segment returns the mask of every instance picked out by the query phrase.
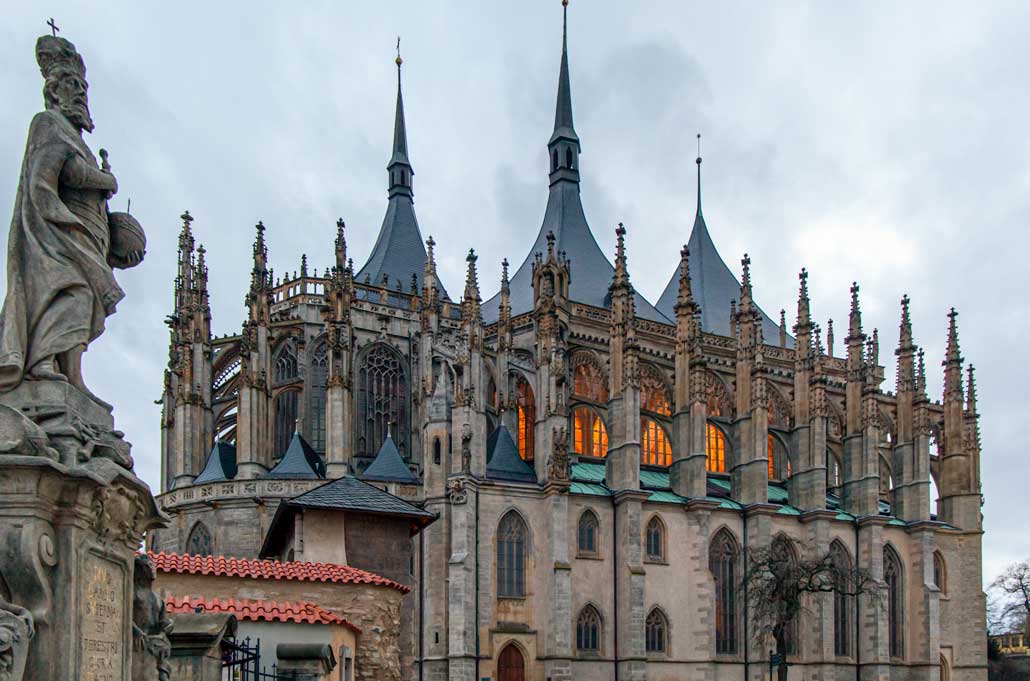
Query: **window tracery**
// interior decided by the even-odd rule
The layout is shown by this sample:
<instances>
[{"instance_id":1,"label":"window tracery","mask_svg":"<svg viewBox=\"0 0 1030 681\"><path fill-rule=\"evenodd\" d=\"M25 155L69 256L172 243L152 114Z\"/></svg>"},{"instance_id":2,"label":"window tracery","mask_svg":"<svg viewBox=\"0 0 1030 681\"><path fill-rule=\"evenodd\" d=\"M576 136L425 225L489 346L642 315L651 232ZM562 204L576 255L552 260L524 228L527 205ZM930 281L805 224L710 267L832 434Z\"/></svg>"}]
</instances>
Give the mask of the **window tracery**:
<instances>
[{"instance_id":1,"label":"window tracery","mask_svg":"<svg viewBox=\"0 0 1030 681\"><path fill-rule=\"evenodd\" d=\"M499 522L497 536L497 594L499 598L525 598L525 571L527 532L525 523L519 514L510 510Z\"/></svg>"},{"instance_id":2,"label":"window tracery","mask_svg":"<svg viewBox=\"0 0 1030 681\"><path fill-rule=\"evenodd\" d=\"M709 558L709 568L714 579L716 654L736 654L738 645L737 622L737 569L738 551L736 542L726 530L722 530L715 537L710 545Z\"/></svg>"},{"instance_id":3,"label":"window tracery","mask_svg":"<svg viewBox=\"0 0 1030 681\"><path fill-rule=\"evenodd\" d=\"M581 406L573 409L573 450L580 455L601 458L606 457L608 448L608 436L606 427L600 416L592 408Z\"/></svg>"},{"instance_id":4,"label":"window tracery","mask_svg":"<svg viewBox=\"0 0 1030 681\"><path fill-rule=\"evenodd\" d=\"M644 417L641 421L641 464L647 465L668 467L671 463L672 455L668 437L664 429L655 419Z\"/></svg>"},{"instance_id":5,"label":"window tracery","mask_svg":"<svg viewBox=\"0 0 1030 681\"><path fill-rule=\"evenodd\" d=\"M714 424L708 422L706 432L706 468L708 472L722 473L726 473L726 441L725 434Z\"/></svg>"},{"instance_id":6,"label":"window tracery","mask_svg":"<svg viewBox=\"0 0 1030 681\"><path fill-rule=\"evenodd\" d=\"M671 400L669 388L656 368L649 365L642 365L641 370L640 384L641 390L641 409L646 411L665 416L671 416Z\"/></svg>"},{"instance_id":7,"label":"window tracery","mask_svg":"<svg viewBox=\"0 0 1030 681\"><path fill-rule=\"evenodd\" d=\"M213 542L209 529L201 522L197 522L191 531L186 544L186 553L190 555L195 555L202 556L213 555Z\"/></svg>"},{"instance_id":8,"label":"window tracery","mask_svg":"<svg viewBox=\"0 0 1030 681\"><path fill-rule=\"evenodd\" d=\"M647 653L666 653L667 649L668 627L667 620L664 614L659 608L655 607L650 612L645 621L645 648Z\"/></svg>"},{"instance_id":9,"label":"window tracery","mask_svg":"<svg viewBox=\"0 0 1030 681\"><path fill-rule=\"evenodd\" d=\"M646 527L645 536L646 556L649 561L662 562L665 560L665 530L664 525L658 515L651 518Z\"/></svg>"},{"instance_id":10,"label":"window tracery","mask_svg":"<svg viewBox=\"0 0 1030 681\"><path fill-rule=\"evenodd\" d=\"M323 340L315 347L311 360L309 402L309 412L310 443L315 451L321 453L325 453L326 429L326 402L328 371L327 343Z\"/></svg>"},{"instance_id":11,"label":"window tracery","mask_svg":"<svg viewBox=\"0 0 1030 681\"><path fill-rule=\"evenodd\" d=\"M295 389L289 389L281 392L275 397L274 406L275 419L274 424L274 447L273 456L278 458L284 454L288 447L296 428L298 416L298 400L299 392Z\"/></svg>"},{"instance_id":12,"label":"window tracery","mask_svg":"<svg viewBox=\"0 0 1030 681\"><path fill-rule=\"evenodd\" d=\"M851 584L852 564L849 553L838 541L833 541L830 550L831 560L834 567L834 651L836 656L851 657L852 641L853 600Z\"/></svg>"},{"instance_id":13,"label":"window tracery","mask_svg":"<svg viewBox=\"0 0 1030 681\"><path fill-rule=\"evenodd\" d=\"M357 450L359 456L374 457L392 429L393 438L402 456L407 459L408 433L408 383L402 357L385 344L377 343L364 355L358 374L358 412L357 427L358 431Z\"/></svg>"},{"instance_id":14,"label":"window tracery","mask_svg":"<svg viewBox=\"0 0 1030 681\"><path fill-rule=\"evenodd\" d=\"M889 546L885 546L883 551L884 581L887 587L889 643L889 652L891 657L900 657L904 656L903 635L903 596L902 571L900 559L894 550Z\"/></svg>"},{"instance_id":15,"label":"window tracery","mask_svg":"<svg viewBox=\"0 0 1030 681\"><path fill-rule=\"evenodd\" d=\"M573 394L578 398L601 404L608 402L608 391L607 380L593 356L585 352L580 352L573 357Z\"/></svg>"},{"instance_id":16,"label":"window tracery","mask_svg":"<svg viewBox=\"0 0 1030 681\"><path fill-rule=\"evenodd\" d=\"M708 413L709 417L719 417L732 419L734 414L733 404L729 394L722 380L712 372L707 372L705 376L705 388Z\"/></svg>"},{"instance_id":17,"label":"window tracery","mask_svg":"<svg viewBox=\"0 0 1030 681\"><path fill-rule=\"evenodd\" d=\"M581 652L598 652L600 649L600 638L601 622L600 615L592 605L585 606L577 619L576 634L576 640L577 650Z\"/></svg>"},{"instance_id":18,"label":"window tracery","mask_svg":"<svg viewBox=\"0 0 1030 681\"><path fill-rule=\"evenodd\" d=\"M596 555L598 551L598 542L599 522L596 515L591 510L586 510L580 517L578 525L578 550L580 554Z\"/></svg>"}]
</instances>

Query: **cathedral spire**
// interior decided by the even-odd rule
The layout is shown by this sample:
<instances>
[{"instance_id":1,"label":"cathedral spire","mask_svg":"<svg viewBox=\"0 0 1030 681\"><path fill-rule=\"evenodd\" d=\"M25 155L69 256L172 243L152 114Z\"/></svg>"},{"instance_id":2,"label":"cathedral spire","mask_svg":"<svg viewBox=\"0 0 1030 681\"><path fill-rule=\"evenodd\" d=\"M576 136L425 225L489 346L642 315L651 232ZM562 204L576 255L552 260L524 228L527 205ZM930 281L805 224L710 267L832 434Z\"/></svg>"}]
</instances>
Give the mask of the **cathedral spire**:
<instances>
[{"instance_id":1,"label":"cathedral spire","mask_svg":"<svg viewBox=\"0 0 1030 681\"><path fill-rule=\"evenodd\" d=\"M403 62L399 50L400 39L398 37L398 51L395 61L397 68L397 91L393 143L391 160L388 165L389 179L389 192L391 197L396 194L413 195L411 178L414 174L408 157L407 141L401 82L401 69Z\"/></svg>"},{"instance_id":2,"label":"cathedral spire","mask_svg":"<svg viewBox=\"0 0 1030 681\"><path fill-rule=\"evenodd\" d=\"M897 366L896 375L897 383L896 390L898 394L915 392L917 383L915 361L916 348L913 342L912 329L910 313L910 300L906 293L901 300L901 319L899 327L899 344L895 354L897 358Z\"/></svg>"},{"instance_id":3,"label":"cathedral spire","mask_svg":"<svg viewBox=\"0 0 1030 681\"><path fill-rule=\"evenodd\" d=\"M578 156L580 152L580 141L574 128L568 58L568 31L567 12L568 0L563 0L563 30L562 49L553 133L548 143L551 160L550 180L552 184L559 180L579 181L579 167Z\"/></svg>"},{"instance_id":4,"label":"cathedral spire","mask_svg":"<svg viewBox=\"0 0 1030 681\"><path fill-rule=\"evenodd\" d=\"M615 270L613 286L629 286L629 277L625 249L625 237L626 231L622 223L619 223L616 232L617 242L616 247Z\"/></svg>"}]
</instances>

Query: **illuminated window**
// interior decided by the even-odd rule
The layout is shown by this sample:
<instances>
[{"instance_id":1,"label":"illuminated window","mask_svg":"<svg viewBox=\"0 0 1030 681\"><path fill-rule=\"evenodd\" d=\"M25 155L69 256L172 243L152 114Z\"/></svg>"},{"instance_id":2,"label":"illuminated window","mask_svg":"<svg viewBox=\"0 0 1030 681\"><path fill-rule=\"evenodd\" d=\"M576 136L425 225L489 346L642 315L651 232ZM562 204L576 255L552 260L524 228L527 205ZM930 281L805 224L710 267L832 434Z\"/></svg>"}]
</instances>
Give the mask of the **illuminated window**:
<instances>
[{"instance_id":1,"label":"illuminated window","mask_svg":"<svg viewBox=\"0 0 1030 681\"><path fill-rule=\"evenodd\" d=\"M709 423L707 427L706 447L707 453L707 460L706 467L709 472L725 473L726 469L725 448L726 450L725 436L721 430L713 424Z\"/></svg>"},{"instance_id":2,"label":"illuminated window","mask_svg":"<svg viewBox=\"0 0 1030 681\"><path fill-rule=\"evenodd\" d=\"M776 478L775 457L775 439L772 434L768 434L767 438L768 478L771 480Z\"/></svg>"},{"instance_id":3,"label":"illuminated window","mask_svg":"<svg viewBox=\"0 0 1030 681\"><path fill-rule=\"evenodd\" d=\"M671 415L671 401L668 388L658 372L652 367L646 365L641 373L641 406L643 410L666 416Z\"/></svg>"},{"instance_id":4,"label":"illuminated window","mask_svg":"<svg viewBox=\"0 0 1030 681\"><path fill-rule=\"evenodd\" d=\"M599 403L605 403L608 399L608 393L606 381L600 369L590 360L581 357L574 369L573 392L576 397Z\"/></svg>"},{"instance_id":5,"label":"illuminated window","mask_svg":"<svg viewBox=\"0 0 1030 681\"><path fill-rule=\"evenodd\" d=\"M591 409L587 407L577 407L573 412L573 450L580 455L602 458L606 456L608 447L608 437L606 428L600 417Z\"/></svg>"},{"instance_id":6,"label":"illuminated window","mask_svg":"<svg viewBox=\"0 0 1030 681\"><path fill-rule=\"evenodd\" d=\"M641 463L645 465L666 466L671 465L671 448L665 431L655 420L648 418L643 418L641 424Z\"/></svg>"},{"instance_id":7,"label":"illuminated window","mask_svg":"<svg viewBox=\"0 0 1030 681\"><path fill-rule=\"evenodd\" d=\"M535 407L532 389L524 377L519 376L517 381L516 394L518 425L518 447L521 458L528 461L533 460L534 456L534 431Z\"/></svg>"}]
</instances>

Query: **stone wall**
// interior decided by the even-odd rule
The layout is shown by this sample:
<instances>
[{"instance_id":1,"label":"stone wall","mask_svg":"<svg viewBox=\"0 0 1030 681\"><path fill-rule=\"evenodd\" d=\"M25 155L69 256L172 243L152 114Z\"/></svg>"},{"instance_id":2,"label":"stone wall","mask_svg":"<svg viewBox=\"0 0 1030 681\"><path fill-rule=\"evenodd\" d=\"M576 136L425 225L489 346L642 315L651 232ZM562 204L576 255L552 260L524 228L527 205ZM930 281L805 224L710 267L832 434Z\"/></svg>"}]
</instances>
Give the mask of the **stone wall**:
<instances>
[{"instance_id":1,"label":"stone wall","mask_svg":"<svg viewBox=\"0 0 1030 681\"><path fill-rule=\"evenodd\" d=\"M364 584L332 583L291 580L271 580L169 573L159 573L154 588L163 597L174 595L180 597L187 595L208 598L242 598L284 601L304 600L337 612L362 630L357 641L355 656L355 681L399 681L407 676L402 675L399 654L402 592L394 588Z\"/></svg>"}]
</instances>

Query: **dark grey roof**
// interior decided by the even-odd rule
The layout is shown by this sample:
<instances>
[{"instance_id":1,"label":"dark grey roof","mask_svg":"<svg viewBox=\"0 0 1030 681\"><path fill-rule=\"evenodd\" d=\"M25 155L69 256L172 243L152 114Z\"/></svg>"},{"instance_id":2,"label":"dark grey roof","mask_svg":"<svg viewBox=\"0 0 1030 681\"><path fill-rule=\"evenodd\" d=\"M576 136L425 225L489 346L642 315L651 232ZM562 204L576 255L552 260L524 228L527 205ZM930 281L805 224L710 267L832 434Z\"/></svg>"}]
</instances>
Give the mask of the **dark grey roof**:
<instances>
[{"instance_id":1,"label":"dark grey roof","mask_svg":"<svg viewBox=\"0 0 1030 681\"><path fill-rule=\"evenodd\" d=\"M435 515L404 500L352 476L344 476L291 499L286 503L294 507L330 509L396 516L416 519L425 524L435 519Z\"/></svg>"},{"instance_id":2,"label":"dark grey roof","mask_svg":"<svg viewBox=\"0 0 1030 681\"><path fill-rule=\"evenodd\" d=\"M373 462L367 467L361 477L367 480L371 480L414 484L418 482L417 477L412 473L403 460L395 443L389 433Z\"/></svg>"},{"instance_id":3,"label":"dark grey roof","mask_svg":"<svg viewBox=\"0 0 1030 681\"><path fill-rule=\"evenodd\" d=\"M228 480L235 478L237 471L237 455L235 445L220 441L216 441L210 453L204 468L200 474L194 479L194 484Z\"/></svg>"},{"instance_id":4,"label":"dark grey roof","mask_svg":"<svg viewBox=\"0 0 1030 681\"><path fill-rule=\"evenodd\" d=\"M486 477L490 479L519 482L536 483L537 479L534 469L520 457L517 446L503 422L488 438L487 447L488 463L486 469Z\"/></svg>"},{"instance_id":5,"label":"dark grey roof","mask_svg":"<svg viewBox=\"0 0 1030 681\"><path fill-rule=\"evenodd\" d=\"M414 173L409 162L402 94L400 83L400 67L398 64L398 86L393 147L388 169L389 200L387 210L376 242L368 259L355 276L358 283L364 283L368 279L372 285L381 286L384 274L388 278L387 287L395 290L399 281L405 293L410 290L413 274L416 280L416 286L421 290L427 253L423 241L413 207L412 177ZM450 299L440 282L440 296L444 299Z\"/></svg>"},{"instance_id":6,"label":"dark grey roof","mask_svg":"<svg viewBox=\"0 0 1030 681\"><path fill-rule=\"evenodd\" d=\"M564 31L554 130L548 144L551 154L563 145L575 158L572 167L561 167L551 171L549 194L542 224L535 241L525 259L510 281L510 301L512 314L517 315L531 310L533 305L532 266L535 253L547 254L547 233L554 232L556 252L564 252L570 263L570 299L600 308L609 307L608 290L613 278L614 268L595 240L585 217L580 196L579 139L573 126L567 47L567 30ZM669 324L673 322L636 292L634 298L636 317ZM500 293L481 306L485 324L494 322L499 318ZM559 163L564 165L564 154L559 154Z\"/></svg>"},{"instance_id":7,"label":"dark grey roof","mask_svg":"<svg viewBox=\"0 0 1030 681\"><path fill-rule=\"evenodd\" d=\"M698 186L698 201L694 224L687 245L689 252L689 264L692 293L695 301L701 308L702 329L706 332L726 336L732 336L730 324L730 301L740 301L740 282L725 263L716 248L707 227L701 210L699 177ZM671 319L675 319L675 305L678 297L679 269L678 264L657 304L658 310ZM778 343L780 325L759 308L762 320L762 332L765 343L774 345ZM793 347L793 339L788 334L787 347Z\"/></svg>"},{"instance_id":8,"label":"dark grey roof","mask_svg":"<svg viewBox=\"0 0 1030 681\"><path fill-rule=\"evenodd\" d=\"M312 479L324 478L325 472L325 466L320 457L300 435L295 432L286 451L280 460L265 476L269 478Z\"/></svg>"}]
</instances>

